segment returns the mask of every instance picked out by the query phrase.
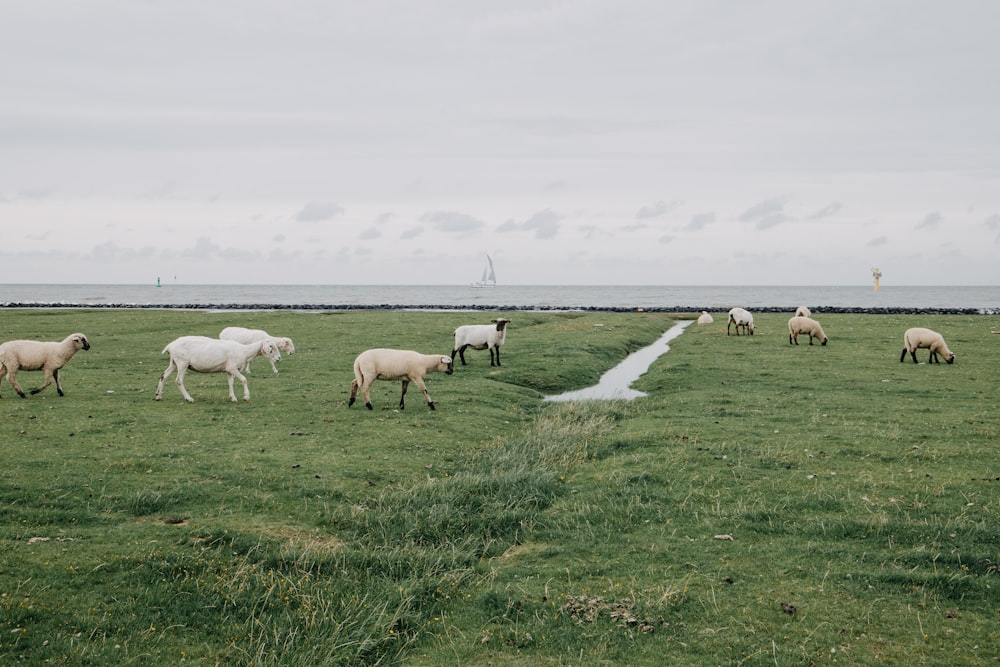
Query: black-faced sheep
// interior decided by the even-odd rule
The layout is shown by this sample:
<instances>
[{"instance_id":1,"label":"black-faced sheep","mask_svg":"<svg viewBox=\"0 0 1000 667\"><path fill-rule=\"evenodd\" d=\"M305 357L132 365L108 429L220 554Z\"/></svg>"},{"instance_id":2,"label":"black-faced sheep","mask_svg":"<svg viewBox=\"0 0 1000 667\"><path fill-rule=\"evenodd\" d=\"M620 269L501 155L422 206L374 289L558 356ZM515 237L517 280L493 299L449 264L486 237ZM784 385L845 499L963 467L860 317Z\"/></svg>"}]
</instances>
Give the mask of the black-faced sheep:
<instances>
[{"instance_id":1,"label":"black-faced sheep","mask_svg":"<svg viewBox=\"0 0 1000 667\"><path fill-rule=\"evenodd\" d=\"M955 356L948 347L941 334L927 328L915 327L907 330L904 334L904 346L900 358L900 362L904 362L907 352L911 355L913 362L917 364L916 350L923 348L930 350L928 363L940 363L938 357L939 353L950 364L954 363Z\"/></svg>"},{"instance_id":2,"label":"black-faced sheep","mask_svg":"<svg viewBox=\"0 0 1000 667\"><path fill-rule=\"evenodd\" d=\"M407 350L377 348L364 351L356 357L353 368L355 377L351 384L351 390L348 407L353 405L360 387L366 406L369 410L373 409L370 397L370 389L375 380L401 380L402 390L398 409L404 409L404 402L409 383L414 382L421 390L430 409L434 411L435 405L429 395L424 382L427 373L442 372L449 375L453 373L453 360L445 355L429 355Z\"/></svg>"},{"instance_id":3,"label":"black-faced sheep","mask_svg":"<svg viewBox=\"0 0 1000 667\"><path fill-rule=\"evenodd\" d=\"M730 332L730 326L736 324L736 335L740 335L740 328L744 328L744 333L748 335L753 335L755 328L752 314L748 311L742 308L737 307L730 310L728 314L727 337Z\"/></svg>"},{"instance_id":4,"label":"black-faced sheep","mask_svg":"<svg viewBox=\"0 0 1000 667\"><path fill-rule=\"evenodd\" d=\"M813 345L813 337L819 340L824 347L828 342L828 338L825 333L819 322L808 317L800 316L796 316L789 319L788 323L789 335L789 344L798 345L797 338L799 334L809 334L809 345Z\"/></svg>"},{"instance_id":5,"label":"black-faced sheep","mask_svg":"<svg viewBox=\"0 0 1000 667\"><path fill-rule=\"evenodd\" d=\"M203 373L224 372L228 375L229 396L232 402L238 402L234 392L234 378L239 379L243 385L244 401L250 401L250 394L246 378L240 371L247 361L258 356L265 356L273 362L280 361L280 352L275 344L269 339L249 344L244 344L229 340L221 340L203 336L183 336L169 343L162 352L170 354L170 362L159 379L154 400L161 400L164 382L176 369L176 383L182 395L187 402L194 402L184 385L184 377L187 370Z\"/></svg>"},{"instance_id":6,"label":"black-faced sheep","mask_svg":"<svg viewBox=\"0 0 1000 667\"><path fill-rule=\"evenodd\" d=\"M455 337L453 350L451 354L452 361L454 361L455 355L459 354L462 365L467 365L464 356L464 352L468 347L477 350L489 349L491 360L491 366L500 366L500 350L505 341L506 331L506 325L511 322L503 317L492 320L493 324L487 325L467 325L459 326L455 331Z\"/></svg>"},{"instance_id":7,"label":"black-faced sheep","mask_svg":"<svg viewBox=\"0 0 1000 667\"><path fill-rule=\"evenodd\" d=\"M290 356L295 353L295 348L291 338L285 337L278 337L272 336L263 330L257 329L251 329L233 326L224 328L219 335L219 339L228 340L232 340L240 343L247 344L270 339L276 344L280 351ZM250 372L251 359L246 364L242 370L246 373ZM272 371L276 374L278 373L277 365L271 360Z\"/></svg>"},{"instance_id":8,"label":"black-faced sheep","mask_svg":"<svg viewBox=\"0 0 1000 667\"><path fill-rule=\"evenodd\" d=\"M44 384L30 391L33 395L42 391L54 381L56 385L59 396L64 396L58 371L80 350L89 350L91 346L86 336L81 333L73 333L60 342L42 342L30 340L13 340L0 344L0 379L5 376L20 397L27 397L15 378L19 370L33 371L40 370L44 371Z\"/></svg>"}]
</instances>

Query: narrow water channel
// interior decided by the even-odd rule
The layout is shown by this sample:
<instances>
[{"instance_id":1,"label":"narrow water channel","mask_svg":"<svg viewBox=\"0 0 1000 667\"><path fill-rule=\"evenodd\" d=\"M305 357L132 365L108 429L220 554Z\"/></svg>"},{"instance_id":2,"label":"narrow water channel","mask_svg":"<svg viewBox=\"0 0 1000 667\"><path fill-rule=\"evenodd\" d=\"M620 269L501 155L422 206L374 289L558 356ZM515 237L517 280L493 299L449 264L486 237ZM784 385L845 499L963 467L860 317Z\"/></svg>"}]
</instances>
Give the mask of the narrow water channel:
<instances>
[{"instance_id":1,"label":"narrow water channel","mask_svg":"<svg viewBox=\"0 0 1000 667\"><path fill-rule=\"evenodd\" d=\"M595 400L633 399L645 396L648 394L631 388L631 384L647 371L655 360L670 349L668 343L682 333L693 322L689 320L677 323L667 331L654 343L631 354L619 364L602 375L597 385L556 395L546 396L544 400L560 402Z\"/></svg>"}]
</instances>

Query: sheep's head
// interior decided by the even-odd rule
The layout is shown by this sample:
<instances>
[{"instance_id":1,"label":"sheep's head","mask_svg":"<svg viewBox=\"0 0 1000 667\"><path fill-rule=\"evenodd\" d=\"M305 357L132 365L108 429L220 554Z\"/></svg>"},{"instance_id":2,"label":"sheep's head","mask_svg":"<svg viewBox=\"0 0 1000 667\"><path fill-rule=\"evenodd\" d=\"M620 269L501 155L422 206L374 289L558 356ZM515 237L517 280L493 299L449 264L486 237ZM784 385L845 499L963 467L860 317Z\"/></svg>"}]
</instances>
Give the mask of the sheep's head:
<instances>
[{"instance_id":1,"label":"sheep's head","mask_svg":"<svg viewBox=\"0 0 1000 667\"><path fill-rule=\"evenodd\" d=\"M281 359L280 351L275 343L271 340L264 340L261 344L261 354L272 361L277 362Z\"/></svg>"},{"instance_id":2,"label":"sheep's head","mask_svg":"<svg viewBox=\"0 0 1000 667\"><path fill-rule=\"evenodd\" d=\"M492 320L496 325L497 331L503 331L505 327L510 321L504 318L499 318Z\"/></svg>"},{"instance_id":3,"label":"sheep's head","mask_svg":"<svg viewBox=\"0 0 1000 667\"><path fill-rule=\"evenodd\" d=\"M89 350L91 346L90 345L88 340L84 334L80 333L73 333L69 338L73 343L75 348L78 349Z\"/></svg>"},{"instance_id":4,"label":"sheep's head","mask_svg":"<svg viewBox=\"0 0 1000 667\"><path fill-rule=\"evenodd\" d=\"M445 374L452 375L454 370L453 361L450 356L441 355L440 359L440 363L443 368L442 370Z\"/></svg>"},{"instance_id":5,"label":"sheep's head","mask_svg":"<svg viewBox=\"0 0 1000 667\"><path fill-rule=\"evenodd\" d=\"M954 362L955 358L955 357L954 353L949 353L949 355L945 356L945 359L948 364L952 364Z\"/></svg>"}]
</instances>

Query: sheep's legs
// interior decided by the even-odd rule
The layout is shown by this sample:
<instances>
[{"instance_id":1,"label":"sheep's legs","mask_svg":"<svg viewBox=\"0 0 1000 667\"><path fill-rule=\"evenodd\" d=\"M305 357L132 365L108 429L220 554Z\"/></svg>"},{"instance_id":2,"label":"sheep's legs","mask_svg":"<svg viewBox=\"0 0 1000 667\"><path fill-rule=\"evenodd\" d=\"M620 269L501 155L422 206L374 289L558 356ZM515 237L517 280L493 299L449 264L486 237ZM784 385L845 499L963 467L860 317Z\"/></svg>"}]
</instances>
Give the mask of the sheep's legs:
<instances>
[{"instance_id":1,"label":"sheep's legs","mask_svg":"<svg viewBox=\"0 0 1000 667\"><path fill-rule=\"evenodd\" d=\"M234 378L239 379L243 386L243 401L250 402L250 394L246 377L237 369L232 370L227 372L229 395L232 402L238 402L234 392Z\"/></svg>"},{"instance_id":2,"label":"sheep's legs","mask_svg":"<svg viewBox=\"0 0 1000 667\"><path fill-rule=\"evenodd\" d=\"M178 366L177 371L177 376L175 381L186 402L193 403L194 399L189 394L183 382L186 371L186 367L182 366Z\"/></svg>"},{"instance_id":3,"label":"sheep's legs","mask_svg":"<svg viewBox=\"0 0 1000 667\"><path fill-rule=\"evenodd\" d=\"M409 383L409 380L405 379L401 381L402 386L402 390L401 395L399 406L400 410L403 410L405 406L404 403L405 395L407 391Z\"/></svg>"},{"instance_id":4,"label":"sheep's legs","mask_svg":"<svg viewBox=\"0 0 1000 667\"><path fill-rule=\"evenodd\" d=\"M495 351L496 361L495 366L500 366L500 347L498 346L494 348L490 348L491 366L494 366L494 349Z\"/></svg>"},{"instance_id":5,"label":"sheep's legs","mask_svg":"<svg viewBox=\"0 0 1000 667\"><path fill-rule=\"evenodd\" d=\"M424 396L428 406L432 410L436 410L435 405L430 396L427 390L424 382L420 379L416 379L412 381L414 381L420 389ZM404 380L404 395L406 383Z\"/></svg>"},{"instance_id":6,"label":"sheep's legs","mask_svg":"<svg viewBox=\"0 0 1000 667\"><path fill-rule=\"evenodd\" d=\"M26 398L26 395L19 384L16 379L16 370L8 370L6 375L7 379L14 389L18 395L22 398Z\"/></svg>"},{"instance_id":7,"label":"sheep's legs","mask_svg":"<svg viewBox=\"0 0 1000 667\"><path fill-rule=\"evenodd\" d=\"M350 398L348 404L349 408L355 401L359 385L361 388L363 397L365 401L365 405L369 410L373 409L370 398L370 394L371 382L364 382L363 384L359 383L357 379L352 381Z\"/></svg>"},{"instance_id":8,"label":"sheep's legs","mask_svg":"<svg viewBox=\"0 0 1000 667\"><path fill-rule=\"evenodd\" d=\"M458 349L452 351L451 357L453 362L454 360L456 352L459 355L462 365L467 365L464 356L464 351L470 346L464 345Z\"/></svg>"},{"instance_id":9,"label":"sheep's legs","mask_svg":"<svg viewBox=\"0 0 1000 667\"><path fill-rule=\"evenodd\" d=\"M173 373L176 367L172 358L168 365L168 366L162 374L159 379L155 396L155 400L162 400L162 394L165 380Z\"/></svg>"},{"instance_id":10,"label":"sheep's legs","mask_svg":"<svg viewBox=\"0 0 1000 667\"><path fill-rule=\"evenodd\" d=\"M45 369L45 375L43 384L40 386L29 391L33 395L37 394L49 386L54 380L56 385L59 396L64 396L64 395L58 375L58 369L51 370ZM23 398L24 394L19 391L19 393Z\"/></svg>"}]
</instances>

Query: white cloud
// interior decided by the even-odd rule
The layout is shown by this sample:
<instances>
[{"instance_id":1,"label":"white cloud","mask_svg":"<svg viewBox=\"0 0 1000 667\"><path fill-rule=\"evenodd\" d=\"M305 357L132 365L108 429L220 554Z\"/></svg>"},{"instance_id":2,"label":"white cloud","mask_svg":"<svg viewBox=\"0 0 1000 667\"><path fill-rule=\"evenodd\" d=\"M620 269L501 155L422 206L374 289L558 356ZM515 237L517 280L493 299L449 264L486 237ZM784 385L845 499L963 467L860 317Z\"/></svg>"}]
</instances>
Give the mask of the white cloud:
<instances>
[{"instance_id":1,"label":"white cloud","mask_svg":"<svg viewBox=\"0 0 1000 667\"><path fill-rule=\"evenodd\" d=\"M921 222L916 225L914 229L923 229L928 228L932 229L941 224L944 219L942 215L938 212L933 212L926 215Z\"/></svg>"},{"instance_id":2,"label":"white cloud","mask_svg":"<svg viewBox=\"0 0 1000 667\"><path fill-rule=\"evenodd\" d=\"M715 214L711 212L706 212L702 213L699 213L692 216L689 222L684 228L688 230L700 230L709 224L715 222L716 218Z\"/></svg>"},{"instance_id":3,"label":"white cloud","mask_svg":"<svg viewBox=\"0 0 1000 667\"><path fill-rule=\"evenodd\" d=\"M333 202L309 202L303 206L295 216L295 220L299 222L322 222L331 220L345 212L341 206Z\"/></svg>"},{"instance_id":4,"label":"white cloud","mask_svg":"<svg viewBox=\"0 0 1000 667\"><path fill-rule=\"evenodd\" d=\"M497 228L499 232L522 231L533 232L535 237L539 239L546 240L554 238L559 232L560 228L559 222L561 217L553 211L546 209L536 213L526 220L520 223L513 220L508 220Z\"/></svg>"},{"instance_id":5,"label":"white cloud","mask_svg":"<svg viewBox=\"0 0 1000 667\"><path fill-rule=\"evenodd\" d=\"M482 228L485 223L468 214L451 211L427 212L420 217L421 222L426 222L439 231L449 233L465 234L476 231Z\"/></svg>"}]
</instances>

